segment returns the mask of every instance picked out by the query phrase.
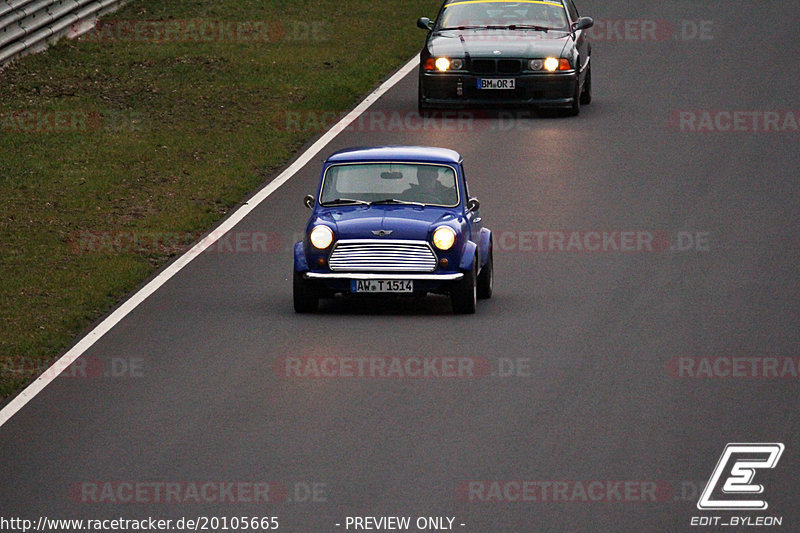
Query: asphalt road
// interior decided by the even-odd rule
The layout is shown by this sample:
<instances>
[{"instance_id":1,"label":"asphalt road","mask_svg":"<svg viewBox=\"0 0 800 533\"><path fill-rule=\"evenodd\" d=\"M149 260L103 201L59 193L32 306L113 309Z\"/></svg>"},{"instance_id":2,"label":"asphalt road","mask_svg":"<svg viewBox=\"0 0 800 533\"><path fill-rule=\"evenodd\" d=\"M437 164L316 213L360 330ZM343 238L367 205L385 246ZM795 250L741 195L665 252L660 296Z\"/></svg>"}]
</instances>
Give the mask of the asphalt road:
<instances>
[{"instance_id":1,"label":"asphalt road","mask_svg":"<svg viewBox=\"0 0 800 533\"><path fill-rule=\"evenodd\" d=\"M415 122L416 72L409 75L370 109L366 124L347 131L235 228L238 235L267 233L279 243L265 252L203 253L83 355L87 378L74 369L45 389L0 429L0 517L143 518L278 516L282 532L345 531L347 516L453 517L453 529L468 532L591 531L689 531L692 517L783 517L783 531L800 531L797 485L800 474L799 382L778 358L780 378L748 377L751 362L735 363L733 358L788 357L796 372L800 348L800 226L798 130L784 125L789 110L798 110L799 4L790 2L580 2L582 14L630 27L599 25L594 43L594 102L576 118L491 116L447 125ZM464 155L471 192L481 200L485 223L495 231L495 295L472 316L452 316L446 298L391 302L337 300L325 302L319 314L301 317L291 311L291 241L308 216L300 201L316 184L320 158L342 147L374 144L421 144L454 148ZM783 443L786 450L775 468L756 470L768 511L698 511L697 502L727 443ZM321 356L407 362L409 358L460 357L477 372L456 377L400 378L286 376L287 364ZM232 503L217 495L197 503L190 491L209 482L243 482ZM609 243L600 251L558 247L558 238L592 239L605 232ZM617 251L621 232L654 236L656 246ZM635 27L656 20L657 40L637 40ZM779 112L781 131L766 131L752 122ZM173 483L173 499L148 482ZM693 116L697 127L710 117L712 131L690 131ZM743 131L723 131L738 115Z\"/></svg>"}]
</instances>

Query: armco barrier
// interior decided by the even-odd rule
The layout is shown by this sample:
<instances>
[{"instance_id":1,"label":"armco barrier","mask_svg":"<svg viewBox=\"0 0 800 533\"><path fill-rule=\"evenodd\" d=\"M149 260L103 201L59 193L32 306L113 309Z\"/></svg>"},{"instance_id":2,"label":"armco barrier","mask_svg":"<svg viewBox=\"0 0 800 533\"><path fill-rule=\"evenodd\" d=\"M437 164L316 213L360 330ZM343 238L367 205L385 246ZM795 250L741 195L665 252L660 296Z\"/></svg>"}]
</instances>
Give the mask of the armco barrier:
<instances>
[{"instance_id":1,"label":"armco barrier","mask_svg":"<svg viewBox=\"0 0 800 533\"><path fill-rule=\"evenodd\" d=\"M94 19L118 8L129 0L0 0L0 67L21 56L42 50L64 35L76 36L90 29Z\"/></svg>"}]
</instances>

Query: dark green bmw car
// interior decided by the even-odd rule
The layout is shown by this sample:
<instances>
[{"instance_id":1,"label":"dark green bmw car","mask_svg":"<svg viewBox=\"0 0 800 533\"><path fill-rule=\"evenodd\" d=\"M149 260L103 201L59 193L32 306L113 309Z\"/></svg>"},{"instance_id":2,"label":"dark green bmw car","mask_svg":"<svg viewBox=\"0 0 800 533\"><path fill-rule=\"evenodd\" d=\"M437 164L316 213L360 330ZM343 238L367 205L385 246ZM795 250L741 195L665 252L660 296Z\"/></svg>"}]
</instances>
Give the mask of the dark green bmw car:
<instances>
[{"instance_id":1,"label":"dark green bmw car","mask_svg":"<svg viewBox=\"0 0 800 533\"><path fill-rule=\"evenodd\" d=\"M486 107L496 105L528 106L538 108L560 108L570 115L579 115L581 105L591 103L591 46L584 31L593 26L593 18L580 17L573 0L538 0L516 1L488 0L446 0L434 22L424 16L418 20L418 26L429 32L420 56L419 91L418 103L420 114L438 108Z\"/></svg>"}]
</instances>

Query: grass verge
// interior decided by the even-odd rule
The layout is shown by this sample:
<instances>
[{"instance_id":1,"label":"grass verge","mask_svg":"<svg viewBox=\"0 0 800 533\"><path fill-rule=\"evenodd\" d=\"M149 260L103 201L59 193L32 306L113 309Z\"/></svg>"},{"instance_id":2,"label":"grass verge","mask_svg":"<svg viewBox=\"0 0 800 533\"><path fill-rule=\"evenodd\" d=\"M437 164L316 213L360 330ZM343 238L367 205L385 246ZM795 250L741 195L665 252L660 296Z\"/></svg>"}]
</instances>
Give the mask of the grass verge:
<instances>
[{"instance_id":1,"label":"grass verge","mask_svg":"<svg viewBox=\"0 0 800 533\"><path fill-rule=\"evenodd\" d=\"M306 121L301 128L284 127L287 112L327 111L333 116L350 108L380 80L418 51L425 35L414 27L417 16L434 16L441 0L378 2L367 0L270 1L254 0L135 0L77 40L63 40L45 53L24 58L0 73L0 267L0 399L13 395L45 369L77 336L156 270L214 224L290 159L293 153L324 127L324 121ZM126 243L104 246L103 235L189 235L180 242L159 242L155 247Z\"/></svg>"}]
</instances>

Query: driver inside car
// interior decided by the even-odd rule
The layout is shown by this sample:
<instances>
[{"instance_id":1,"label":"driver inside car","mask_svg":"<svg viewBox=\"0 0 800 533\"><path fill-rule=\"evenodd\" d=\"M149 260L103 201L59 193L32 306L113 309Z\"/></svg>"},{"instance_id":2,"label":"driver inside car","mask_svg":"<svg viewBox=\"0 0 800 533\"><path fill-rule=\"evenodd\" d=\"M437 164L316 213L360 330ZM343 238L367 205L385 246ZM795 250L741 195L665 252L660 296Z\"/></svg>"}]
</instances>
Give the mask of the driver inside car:
<instances>
[{"instance_id":1,"label":"driver inside car","mask_svg":"<svg viewBox=\"0 0 800 533\"><path fill-rule=\"evenodd\" d=\"M451 205L456 203L456 195L454 187L448 187L442 184L439 180L439 172L437 167L429 165L422 165L417 168L417 180L418 184L412 184L402 195L411 201L415 201L432 204L445 205Z\"/></svg>"}]
</instances>

